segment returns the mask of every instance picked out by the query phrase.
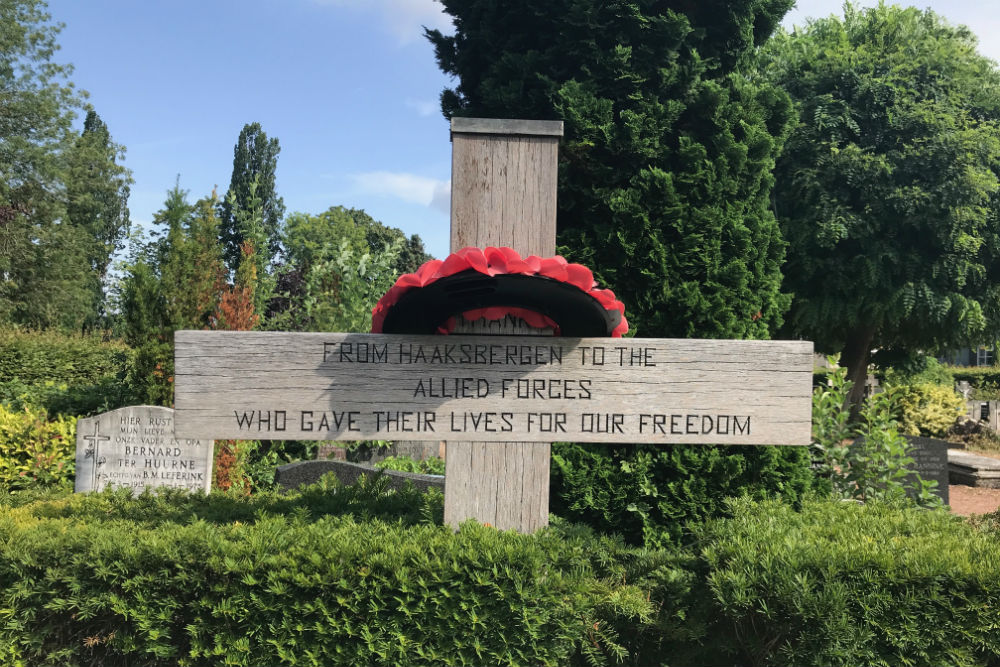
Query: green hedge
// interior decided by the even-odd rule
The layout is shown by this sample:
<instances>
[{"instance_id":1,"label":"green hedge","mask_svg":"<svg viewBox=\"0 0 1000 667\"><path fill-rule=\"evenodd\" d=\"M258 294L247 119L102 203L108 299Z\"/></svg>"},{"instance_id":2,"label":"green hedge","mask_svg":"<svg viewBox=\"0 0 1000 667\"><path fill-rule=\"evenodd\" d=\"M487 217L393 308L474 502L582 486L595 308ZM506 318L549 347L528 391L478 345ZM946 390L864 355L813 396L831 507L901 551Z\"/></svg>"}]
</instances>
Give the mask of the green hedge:
<instances>
[{"instance_id":1,"label":"green hedge","mask_svg":"<svg viewBox=\"0 0 1000 667\"><path fill-rule=\"evenodd\" d=\"M678 445L672 446L555 443L552 448L551 511L570 520L583 522L602 532L620 533L629 543L657 547L685 539L685 524L723 515L727 498L746 494L758 499L779 497L794 503L813 490L819 481L812 470L810 454L807 447Z\"/></svg>"},{"instance_id":2,"label":"green hedge","mask_svg":"<svg viewBox=\"0 0 1000 667\"><path fill-rule=\"evenodd\" d=\"M846 502L806 503L800 512L774 502L756 504L742 500L734 505L732 519L710 522L696 532L701 545L696 567L708 585L704 591L716 620L709 645L722 647L721 656L713 661L699 660L698 664L726 664L819 666L898 665L1000 665L1000 541L987 530L976 530L961 519L943 512Z\"/></svg>"},{"instance_id":3,"label":"green hedge","mask_svg":"<svg viewBox=\"0 0 1000 667\"><path fill-rule=\"evenodd\" d=\"M94 385L109 377L115 377L124 371L131 350L123 343L104 340L98 335L70 335L54 332L40 332L13 330L0 330L0 379L5 380L16 378L29 385L51 381L57 384L80 385Z\"/></svg>"},{"instance_id":4,"label":"green hedge","mask_svg":"<svg viewBox=\"0 0 1000 667\"><path fill-rule=\"evenodd\" d=\"M104 340L98 335L77 336L54 332L34 332L0 329L0 401L19 407L26 405L46 408L51 414L86 415L128 404L131 400L131 392L126 388L125 379L134 354L124 343Z\"/></svg>"},{"instance_id":5,"label":"green hedge","mask_svg":"<svg viewBox=\"0 0 1000 667\"><path fill-rule=\"evenodd\" d=\"M955 382L964 381L968 381L973 387L985 384L1000 385L1000 367L992 366L984 366L982 367L946 367L946 369L951 375Z\"/></svg>"},{"instance_id":6,"label":"green hedge","mask_svg":"<svg viewBox=\"0 0 1000 667\"><path fill-rule=\"evenodd\" d=\"M616 650L612 626L653 617L653 605L636 586L599 577L590 561L600 540L584 532L578 538L549 531L532 538L469 523L458 532L416 518L428 501L410 491L396 494L362 484L362 491L339 488L247 500L219 495L192 499L177 493L134 499L120 492L20 505L13 499L0 515L0 664L41 666L114 665L567 665Z\"/></svg>"},{"instance_id":7,"label":"green hedge","mask_svg":"<svg viewBox=\"0 0 1000 667\"><path fill-rule=\"evenodd\" d=\"M384 483L365 482L354 487L314 486L286 496L187 495L177 492L133 497L122 491L64 497L35 493L0 496L0 664L16 666L149 665L582 665L586 664L667 665L1000 665L1000 549L993 519L977 528L942 512L856 503L804 501L799 510L776 502L733 501L728 516L692 528L696 539L689 547L653 550L633 548L562 521L531 537L467 523L457 532L440 526L441 495L386 491Z\"/></svg>"}]
</instances>

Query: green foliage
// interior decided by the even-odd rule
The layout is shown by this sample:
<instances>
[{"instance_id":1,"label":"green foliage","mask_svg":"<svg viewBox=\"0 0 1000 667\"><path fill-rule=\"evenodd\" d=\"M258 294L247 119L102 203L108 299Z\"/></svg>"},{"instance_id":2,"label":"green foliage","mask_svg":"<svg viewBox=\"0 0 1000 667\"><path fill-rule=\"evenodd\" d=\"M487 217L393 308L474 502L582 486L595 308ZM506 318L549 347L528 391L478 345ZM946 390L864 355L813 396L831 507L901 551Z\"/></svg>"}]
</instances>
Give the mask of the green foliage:
<instances>
[{"instance_id":1,"label":"green foliage","mask_svg":"<svg viewBox=\"0 0 1000 667\"><path fill-rule=\"evenodd\" d=\"M923 383L893 386L888 389L899 412L901 431L907 435L920 435L941 438L947 435L955 424L966 412L965 400L955 392L951 385L941 385Z\"/></svg>"},{"instance_id":2,"label":"green foliage","mask_svg":"<svg viewBox=\"0 0 1000 667\"><path fill-rule=\"evenodd\" d=\"M115 377L125 365L130 352L129 348L121 342L104 340L100 335L63 334L58 332L25 331L13 329L0 329L0 378L16 378L27 384L40 384L47 381L72 385L93 385L108 377Z\"/></svg>"},{"instance_id":3,"label":"green foliage","mask_svg":"<svg viewBox=\"0 0 1000 667\"><path fill-rule=\"evenodd\" d=\"M445 461L437 457L432 457L420 460L416 460L408 456L390 456L374 464L375 469L386 469L404 472L423 474L440 475L445 475Z\"/></svg>"},{"instance_id":4,"label":"green foliage","mask_svg":"<svg viewBox=\"0 0 1000 667\"><path fill-rule=\"evenodd\" d=\"M686 539L688 523L717 516L726 511L725 498L746 495L757 499L780 497L793 504L809 492L815 482L806 448L767 446L754 447L720 446L677 447L555 443L552 450L551 512L570 520L583 522L602 532L622 534L629 543L655 547Z\"/></svg>"},{"instance_id":5,"label":"green foliage","mask_svg":"<svg viewBox=\"0 0 1000 667\"><path fill-rule=\"evenodd\" d=\"M173 406L173 332L178 329L203 329L212 324L226 286L226 271L222 259L222 249L218 238L219 221L215 213L217 201L214 195L199 200L193 205L187 201L188 192L180 188L179 180L167 193L163 208L154 215L155 229L149 242L136 238L133 247L133 257L123 268L124 276L118 287L119 323L121 334L136 350L135 359L128 375L128 387L139 402L155 405Z\"/></svg>"},{"instance_id":6,"label":"green foliage","mask_svg":"<svg viewBox=\"0 0 1000 667\"><path fill-rule=\"evenodd\" d=\"M181 191L178 183L168 194L163 209L154 216L154 222L167 228L162 244L157 244L157 256L161 280L160 290L165 301L165 320L160 326L168 325L175 329L199 329L207 327L219 301L226 277L225 265L222 260L222 247L219 241L219 221L215 212L217 201L214 196L202 198L192 206L186 202L186 191Z\"/></svg>"},{"instance_id":7,"label":"green foliage","mask_svg":"<svg viewBox=\"0 0 1000 667\"><path fill-rule=\"evenodd\" d=\"M366 252L357 252L345 239L331 259L313 263L306 272L298 329L316 331L366 332L371 330L371 312L377 302L394 283L397 275L393 267L401 247L399 243L373 255Z\"/></svg>"},{"instance_id":8,"label":"green foliage","mask_svg":"<svg viewBox=\"0 0 1000 667\"><path fill-rule=\"evenodd\" d=\"M113 142L108 127L93 109L88 109L81 134L70 153L67 199L67 215L72 224L84 230L89 241L88 259L97 278L103 283L113 254L123 248L131 224L127 203L132 181L131 172L118 164L124 158L125 148ZM96 296L99 303L102 296L99 292Z\"/></svg>"},{"instance_id":9,"label":"green foliage","mask_svg":"<svg viewBox=\"0 0 1000 667\"><path fill-rule=\"evenodd\" d=\"M628 308L629 320L642 336L765 338L780 325L791 298L779 290L785 247L770 207L771 172L793 115L788 97L771 84L748 80L758 49L793 3L789 0L732 3L720 0L685 3L571 0L557 2L473 0L441 0L445 11L455 19L454 36L428 30L441 70L457 78L457 86L441 94L444 116L563 119L565 134L560 147L558 218L560 253L591 268L600 283L612 287Z\"/></svg>"},{"instance_id":10,"label":"green foliage","mask_svg":"<svg viewBox=\"0 0 1000 667\"><path fill-rule=\"evenodd\" d=\"M286 262L277 272L276 296L269 303L265 327L272 329L318 330L322 326L311 322L317 303L327 303L319 309L341 302L339 294L341 276L337 271L341 263L362 262L365 255L375 259L375 263L390 263L384 272L386 279L413 272L431 257L424 251L422 242L417 235L408 237L401 231L375 220L362 210L334 206L319 215L295 213L288 216L282 234L282 241ZM364 308L370 311L381 294L374 295L374 288L365 298ZM348 319L363 322L366 318L351 315ZM379 286L388 288L391 284L380 281ZM350 268L348 275L357 273L357 269Z\"/></svg>"},{"instance_id":11,"label":"green foliage","mask_svg":"<svg viewBox=\"0 0 1000 667\"><path fill-rule=\"evenodd\" d=\"M128 223L127 201L130 173L118 164L124 150L112 141L107 128L68 79L73 67L53 62L60 25L52 23L44 0L1 0L0 5L0 159L0 295L0 323L14 323L35 328L58 328L74 332L98 325L103 298L101 286L111 254L119 245ZM82 134L76 134L72 125L79 110L88 110Z\"/></svg>"},{"instance_id":12,"label":"green foliage","mask_svg":"<svg viewBox=\"0 0 1000 667\"><path fill-rule=\"evenodd\" d=\"M639 588L618 578L598 578L596 556L610 556L622 548L579 532L568 538L549 530L533 538L466 523L459 532L426 522L441 502L441 495L385 491L385 485L364 483L354 487L309 487L297 494L242 499L229 495L145 494L137 498L115 491L0 510L0 598L8 614L0 639L12 659L35 665L117 664L132 661L147 665L256 665L485 664L544 665L582 664L582 647L594 658L624 654L613 626L651 620L656 609ZM373 517L386 512L408 518L390 523Z\"/></svg>"},{"instance_id":13,"label":"green foliage","mask_svg":"<svg viewBox=\"0 0 1000 667\"><path fill-rule=\"evenodd\" d=\"M986 366L982 367L946 367L952 378L953 384L962 381L967 381L974 390L973 394L974 398L985 400L997 400L1000 396L994 394L1000 387L1000 368L993 366Z\"/></svg>"},{"instance_id":14,"label":"green foliage","mask_svg":"<svg viewBox=\"0 0 1000 667\"><path fill-rule=\"evenodd\" d=\"M244 455L242 471L249 481L252 492L271 491L278 489L274 480L276 467L292 462L315 459L320 442L316 441L266 441L243 441L242 448Z\"/></svg>"},{"instance_id":15,"label":"green foliage","mask_svg":"<svg viewBox=\"0 0 1000 667\"><path fill-rule=\"evenodd\" d=\"M952 387L955 383L951 369L943 365L935 358L927 355L918 355L910 356L901 363L896 363L885 369L883 373L885 382L890 385L917 384L932 384Z\"/></svg>"},{"instance_id":16,"label":"green foliage","mask_svg":"<svg viewBox=\"0 0 1000 667\"><path fill-rule=\"evenodd\" d=\"M933 12L885 4L863 10L848 3L844 17L821 18L790 34L780 33L766 46L767 76L791 95L800 119L775 169L774 205L789 247L785 287L796 295L789 316L789 334L815 340L818 349L831 352L844 348L841 364L850 368L858 399L871 348L906 350L935 348L981 335L991 300L987 272L997 251L995 208L1000 167L1000 72L995 63L977 53L975 36L966 28L951 26Z\"/></svg>"},{"instance_id":17,"label":"green foliage","mask_svg":"<svg viewBox=\"0 0 1000 667\"><path fill-rule=\"evenodd\" d=\"M992 665L1000 648L995 629L1000 620L1000 556L995 522L981 521L979 529L946 514L891 505L804 501L798 509L776 502L730 501L723 518L692 526L693 544L680 550L635 549L557 519L550 528L528 537L466 522L458 532L440 525L443 499L439 492L390 491L382 478L347 487L328 480L289 494L187 494L176 489L133 496L125 489L78 495L48 491L0 492L0 601L7 620L0 627L0 648L7 663L74 667L95 664L187 665L555 664L699 665Z\"/></svg>"},{"instance_id":18,"label":"green foliage","mask_svg":"<svg viewBox=\"0 0 1000 667\"><path fill-rule=\"evenodd\" d=\"M941 499L932 493L938 482L923 480L913 472L914 460L909 454L911 447L899 431L895 416L900 411L891 394L884 392L870 397L865 402L861 411L862 421L858 429L859 438L849 449L841 471L849 496L865 502L873 500L900 501L909 495L921 506L929 507L941 504Z\"/></svg>"},{"instance_id":19,"label":"green foliage","mask_svg":"<svg viewBox=\"0 0 1000 667\"><path fill-rule=\"evenodd\" d=\"M994 536L976 530L949 514L875 503L861 506L853 503L806 502L799 511L775 502L756 504L743 500L731 506L732 519L711 522L696 531L707 589L698 589L708 598L713 626L705 645L708 650L689 664L778 666L883 665L995 665L1000 651L1000 638L994 630L1000 618L1000 548ZM722 648L714 660L705 653Z\"/></svg>"},{"instance_id":20,"label":"green foliage","mask_svg":"<svg viewBox=\"0 0 1000 667\"><path fill-rule=\"evenodd\" d=\"M257 122L244 125L235 144L232 175L227 194L219 206L219 214L224 258L231 271L235 271L239 264L241 256L241 245L247 238L244 234L245 221L241 221L237 214L238 210L259 210L260 230L267 243L255 248L269 264L280 250L279 230L284 211L283 199L276 194L275 183L277 160L280 149L278 138L269 138Z\"/></svg>"},{"instance_id":21,"label":"green foliage","mask_svg":"<svg viewBox=\"0 0 1000 667\"><path fill-rule=\"evenodd\" d=\"M845 369L835 369L829 373L830 386L815 387L813 394L813 437L812 448L818 477L828 481L835 496L847 499L898 501L908 496L924 507L940 506L940 498L932 493L938 482L922 480L912 469L914 461L909 454L910 446L899 430L896 416L901 412L892 392L885 392L869 397L862 407L860 423L851 422L848 401L851 385Z\"/></svg>"},{"instance_id":22,"label":"green foliage","mask_svg":"<svg viewBox=\"0 0 1000 667\"><path fill-rule=\"evenodd\" d=\"M128 403L131 396L124 379L132 363L133 351L121 342L103 340L99 335L69 335L53 331L41 332L0 329L0 401L18 409L26 405L45 408L50 414L85 415L116 408Z\"/></svg>"},{"instance_id":23,"label":"green foliage","mask_svg":"<svg viewBox=\"0 0 1000 667\"><path fill-rule=\"evenodd\" d=\"M242 250L239 262L236 268L234 281L236 285L252 289L254 312L258 314L263 313L274 291L275 281L270 269L269 237L265 219L264 202L258 194L259 187L259 175L255 174L248 185L245 201L240 202L232 190L227 194L227 206L235 222L235 226L243 244L249 244L249 252Z\"/></svg>"},{"instance_id":24,"label":"green foliage","mask_svg":"<svg viewBox=\"0 0 1000 667\"><path fill-rule=\"evenodd\" d=\"M28 408L12 409L0 402L0 486L11 491L30 488L58 486L71 483L75 470L76 418L59 416L51 420L44 410Z\"/></svg>"}]
</instances>

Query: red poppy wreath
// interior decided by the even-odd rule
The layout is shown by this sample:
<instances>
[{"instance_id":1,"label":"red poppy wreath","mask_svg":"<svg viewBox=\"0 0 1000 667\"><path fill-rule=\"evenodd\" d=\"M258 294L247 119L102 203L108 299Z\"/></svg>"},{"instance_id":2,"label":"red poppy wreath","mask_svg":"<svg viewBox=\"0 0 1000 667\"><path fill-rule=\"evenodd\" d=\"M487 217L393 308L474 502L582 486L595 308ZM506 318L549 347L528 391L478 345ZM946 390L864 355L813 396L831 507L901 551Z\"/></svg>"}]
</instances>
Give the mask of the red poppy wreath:
<instances>
[{"instance_id":1,"label":"red poppy wreath","mask_svg":"<svg viewBox=\"0 0 1000 667\"><path fill-rule=\"evenodd\" d=\"M570 337L620 337L629 330L623 305L611 290L598 288L590 270L579 264L569 263L561 256L542 258L533 255L523 258L510 247L488 247L484 249L466 247L443 260L433 260L423 264L415 273L402 275L373 308L372 333L447 334L454 330L458 315L471 322L478 319L499 320L509 315L522 319L531 326L539 328L552 327L556 335Z\"/></svg>"}]
</instances>

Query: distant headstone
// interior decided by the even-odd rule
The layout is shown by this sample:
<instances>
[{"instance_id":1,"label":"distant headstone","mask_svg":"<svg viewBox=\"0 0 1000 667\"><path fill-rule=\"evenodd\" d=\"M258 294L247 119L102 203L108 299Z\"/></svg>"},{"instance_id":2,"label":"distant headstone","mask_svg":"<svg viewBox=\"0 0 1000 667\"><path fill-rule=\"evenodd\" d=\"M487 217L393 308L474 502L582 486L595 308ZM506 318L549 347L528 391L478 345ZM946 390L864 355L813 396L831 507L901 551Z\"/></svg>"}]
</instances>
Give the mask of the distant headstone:
<instances>
[{"instance_id":1,"label":"distant headstone","mask_svg":"<svg viewBox=\"0 0 1000 667\"><path fill-rule=\"evenodd\" d=\"M914 461L913 467L915 474L925 481L937 481L937 488L933 491L945 504L949 504L949 479L948 450L952 445L945 441L926 437L905 435L910 445L909 455ZM911 475L904 481L911 486L915 478ZM857 438L855 445L863 442L864 438Z\"/></svg>"},{"instance_id":2,"label":"distant headstone","mask_svg":"<svg viewBox=\"0 0 1000 667\"><path fill-rule=\"evenodd\" d=\"M214 441L177 439L174 432L174 411L169 408L150 406L132 406L77 420L76 492L99 491L108 487L131 488L135 494L147 488L170 487L210 491Z\"/></svg>"},{"instance_id":3,"label":"distant headstone","mask_svg":"<svg viewBox=\"0 0 1000 667\"><path fill-rule=\"evenodd\" d=\"M909 454L914 460L915 471L923 480L939 482L935 491L945 504L949 504L949 479L948 450L951 445L945 441L932 438L916 436L905 436L910 443L912 448Z\"/></svg>"}]
</instances>

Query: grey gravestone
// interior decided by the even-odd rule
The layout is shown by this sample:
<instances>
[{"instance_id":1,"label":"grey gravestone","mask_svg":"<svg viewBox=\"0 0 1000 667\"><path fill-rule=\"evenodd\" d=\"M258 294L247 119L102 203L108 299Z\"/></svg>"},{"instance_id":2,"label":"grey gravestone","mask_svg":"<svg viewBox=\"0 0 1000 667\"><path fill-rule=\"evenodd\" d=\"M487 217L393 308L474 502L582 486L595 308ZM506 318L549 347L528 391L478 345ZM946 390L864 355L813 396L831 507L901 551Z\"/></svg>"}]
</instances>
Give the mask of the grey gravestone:
<instances>
[{"instance_id":1,"label":"grey gravestone","mask_svg":"<svg viewBox=\"0 0 1000 667\"><path fill-rule=\"evenodd\" d=\"M130 488L137 494L146 488L161 487L174 487L208 492L211 486L213 450L214 443L210 440L177 440L174 435L174 411L169 408L150 406L132 406L77 420L76 492L99 491L107 487Z\"/></svg>"},{"instance_id":2,"label":"grey gravestone","mask_svg":"<svg viewBox=\"0 0 1000 667\"><path fill-rule=\"evenodd\" d=\"M910 443L911 447L909 454L914 460L915 472L924 480L939 482L935 492L945 504L949 504L949 479L948 450L951 445L945 441L932 438L916 436L905 436Z\"/></svg>"},{"instance_id":3,"label":"grey gravestone","mask_svg":"<svg viewBox=\"0 0 1000 667\"><path fill-rule=\"evenodd\" d=\"M924 481L937 481L937 488L933 491L945 504L949 504L949 481L948 450L952 445L945 441L926 437L905 435L910 446L908 454L914 461L913 465L914 471ZM907 484L912 484L915 478L911 475L905 480ZM858 438L854 444L862 443L864 438Z\"/></svg>"}]
</instances>

